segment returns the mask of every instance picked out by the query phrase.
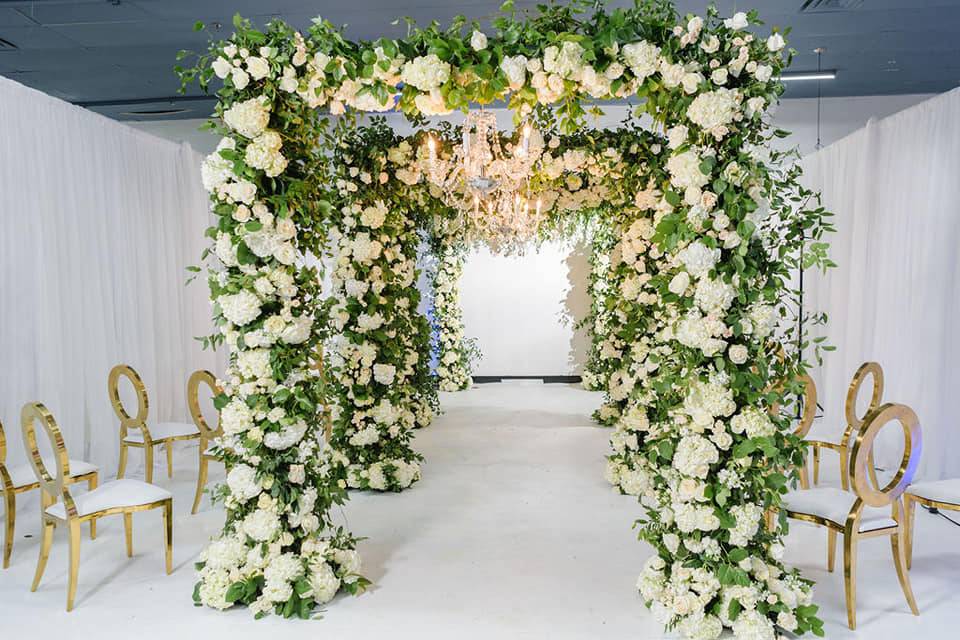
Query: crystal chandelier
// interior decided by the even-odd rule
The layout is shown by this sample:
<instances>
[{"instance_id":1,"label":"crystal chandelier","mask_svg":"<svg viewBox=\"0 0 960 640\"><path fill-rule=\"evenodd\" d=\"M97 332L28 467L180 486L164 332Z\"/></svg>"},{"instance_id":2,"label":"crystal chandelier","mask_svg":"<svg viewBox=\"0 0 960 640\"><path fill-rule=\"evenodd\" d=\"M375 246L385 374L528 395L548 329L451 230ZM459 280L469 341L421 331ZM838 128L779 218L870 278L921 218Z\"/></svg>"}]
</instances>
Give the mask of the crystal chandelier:
<instances>
[{"instance_id":1,"label":"crystal chandelier","mask_svg":"<svg viewBox=\"0 0 960 640\"><path fill-rule=\"evenodd\" d=\"M529 123L523 126L517 143L508 143L505 153L496 124L495 114L482 109L468 114L462 129L462 140L448 157L442 157L437 147L437 140L432 136L428 137L428 179L441 190L443 200L462 214L469 227L484 237L493 248L522 245L534 236L541 221L541 203L539 199L534 200L530 192L530 176L539 159L541 145L531 145L531 139L540 137Z\"/></svg>"}]
</instances>

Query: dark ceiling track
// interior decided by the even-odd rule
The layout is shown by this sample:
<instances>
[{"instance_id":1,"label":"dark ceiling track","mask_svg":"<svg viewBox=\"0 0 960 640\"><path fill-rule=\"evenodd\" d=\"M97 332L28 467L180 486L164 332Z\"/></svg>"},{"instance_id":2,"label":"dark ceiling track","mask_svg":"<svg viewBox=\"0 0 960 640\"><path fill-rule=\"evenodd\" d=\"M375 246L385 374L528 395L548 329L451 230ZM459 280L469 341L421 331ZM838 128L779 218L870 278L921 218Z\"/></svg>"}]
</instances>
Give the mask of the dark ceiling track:
<instances>
[{"instance_id":1,"label":"dark ceiling track","mask_svg":"<svg viewBox=\"0 0 960 640\"><path fill-rule=\"evenodd\" d=\"M165 97L105 100L85 101L76 101L72 104L86 108L95 107L122 106L164 103L172 103L195 102L216 101L216 96L169 96Z\"/></svg>"}]
</instances>

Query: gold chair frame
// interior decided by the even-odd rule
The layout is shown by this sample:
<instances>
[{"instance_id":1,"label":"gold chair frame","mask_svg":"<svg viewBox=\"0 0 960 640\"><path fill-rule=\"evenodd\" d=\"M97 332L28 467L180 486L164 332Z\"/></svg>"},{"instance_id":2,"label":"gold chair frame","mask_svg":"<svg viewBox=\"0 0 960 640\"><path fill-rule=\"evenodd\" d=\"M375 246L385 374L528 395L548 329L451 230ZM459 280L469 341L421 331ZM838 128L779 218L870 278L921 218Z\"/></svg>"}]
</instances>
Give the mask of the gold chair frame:
<instances>
[{"instance_id":1,"label":"gold chair frame","mask_svg":"<svg viewBox=\"0 0 960 640\"><path fill-rule=\"evenodd\" d=\"M200 439L201 433L157 439L152 438L147 423L149 408L149 401L145 385L137 372L130 365L121 364L113 367L108 375L108 394L114 411L120 422L120 457L117 475L118 480L124 477L128 456L128 447L144 448L146 482L152 483L154 462L153 450L154 446L164 444L166 449L168 479L173 477L173 442ZM119 380L121 376L127 378L133 386L138 399L138 409L136 416L130 416L124 407L119 395ZM129 429L139 429L143 437L143 442L127 442Z\"/></svg>"},{"instance_id":2,"label":"gold chair frame","mask_svg":"<svg viewBox=\"0 0 960 640\"><path fill-rule=\"evenodd\" d=\"M16 495L40 488L40 481L17 487L14 487L11 477L5 465L7 453L6 438L2 422L0 422L0 488L3 494L5 506L5 532L2 565L4 569L9 567L15 536L16 506ZM99 474L97 470L89 473L76 476L68 476L65 481L68 484L86 482L89 490L95 489L99 482ZM90 523L90 539L96 539L96 520L92 519Z\"/></svg>"},{"instance_id":3,"label":"gold chair frame","mask_svg":"<svg viewBox=\"0 0 960 640\"><path fill-rule=\"evenodd\" d=\"M890 536L893 559L902 591L913 614L920 615L910 584L907 563L907 541L909 530L902 497L914 474L920 458L922 443L919 421L914 411L906 405L887 403L867 414L852 446L849 473L856 498L844 524L840 525L819 516L787 510L788 517L826 527L828 531L828 571L834 571L837 533L843 534L844 544L844 577L848 626L852 631L856 628L856 560L857 544L860 539L881 536ZM869 473L872 463L872 451L877 435L888 422L898 421L904 433L904 453L897 472L887 485L880 489L874 474ZM864 506L879 507L891 506L895 526L860 532L860 522Z\"/></svg>"},{"instance_id":4,"label":"gold chair frame","mask_svg":"<svg viewBox=\"0 0 960 640\"><path fill-rule=\"evenodd\" d=\"M216 378L211 372L204 370L197 370L191 374L187 384L187 394L188 406L193 420L200 432L199 445L199 470L196 491L191 513L197 514L208 476L208 465L210 460L219 461L219 457L207 451L211 440L223 435L218 412L217 428L211 428L207 422L201 410L199 402L199 390L201 384L206 384L215 396L221 394L222 390L217 384Z\"/></svg>"},{"instance_id":5,"label":"gold chair frame","mask_svg":"<svg viewBox=\"0 0 960 640\"><path fill-rule=\"evenodd\" d=\"M54 418L42 403L27 403L21 413L21 423L25 445L29 451L31 463L37 476L41 489L41 515L42 537L37 567L31 587L31 593L36 591L42 578L52 545L54 530L58 524L65 524L69 529L69 569L66 611L72 611L77 587L80 553L80 528L83 522L119 513L123 513L127 556L132 557L132 514L136 512L162 508L166 573L172 573L172 498L132 507L116 507L104 509L80 516L65 478L69 477L69 459L60 430ZM36 438L35 421L41 422L54 450L56 465L56 476L52 476L42 460ZM46 511L58 498L63 501L65 518L59 518Z\"/></svg>"},{"instance_id":6,"label":"gold chair frame","mask_svg":"<svg viewBox=\"0 0 960 640\"><path fill-rule=\"evenodd\" d=\"M960 511L960 504L938 501L922 497L905 492L903 499L907 526L906 560L908 569L912 569L912 561L915 530L916 508L917 504L930 508L952 511Z\"/></svg>"},{"instance_id":7,"label":"gold chair frame","mask_svg":"<svg viewBox=\"0 0 960 640\"><path fill-rule=\"evenodd\" d=\"M845 401L845 409L846 427L840 441L812 440L807 441L812 450L813 468L813 486L819 484L821 449L835 450L840 455L841 485L844 490L849 490L850 486L849 470L850 440L861 428L870 412L879 408L884 388L884 377L882 367L877 362L866 362L857 369L848 388ZM862 418L857 415L857 400L862 386L867 376L873 374L873 388L869 407ZM878 486L872 456L867 470L875 486Z\"/></svg>"}]
</instances>

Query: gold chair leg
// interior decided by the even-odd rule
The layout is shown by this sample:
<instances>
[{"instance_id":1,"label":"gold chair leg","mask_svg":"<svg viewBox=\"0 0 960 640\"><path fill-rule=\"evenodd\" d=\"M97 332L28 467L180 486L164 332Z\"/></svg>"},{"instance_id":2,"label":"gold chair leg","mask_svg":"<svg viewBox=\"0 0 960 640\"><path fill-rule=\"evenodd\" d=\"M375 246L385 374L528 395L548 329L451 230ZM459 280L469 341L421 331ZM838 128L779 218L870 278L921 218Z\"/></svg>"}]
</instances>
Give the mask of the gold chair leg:
<instances>
[{"instance_id":1,"label":"gold chair leg","mask_svg":"<svg viewBox=\"0 0 960 640\"><path fill-rule=\"evenodd\" d=\"M916 507L916 502L911 498L909 494L904 494L904 520L906 544L906 566L909 571L912 567L912 560L915 531Z\"/></svg>"},{"instance_id":2,"label":"gold chair leg","mask_svg":"<svg viewBox=\"0 0 960 640\"><path fill-rule=\"evenodd\" d=\"M127 558L132 557L133 553L133 542L132 538L133 532L133 523L132 512L124 512L123 516L124 522L125 538Z\"/></svg>"},{"instance_id":3,"label":"gold chair leg","mask_svg":"<svg viewBox=\"0 0 960 640\"><path fill-rule=\"evenodd\" d=\"M154 464L153 455L153 444L145 441L144 447L145 469L145 480L148 484L152 484L153 478L153 468Z\"/></svg>"},{"instance_id":4,"label":"gold chair leg","mask_svg":"<svg viewBox=\"0 0 960 640\"><path fill-rule=\"evenodd\" d=\"M191 513L195 515L198 511L204 488L207 482L208 470L208 460L204 455L202 448L201 449L199 462L198 477L196 491Z\"/></svg>"},{"instance_id":5,"label":"gold chair leg","mask_svg":"<svg viewBox=\"0 0 960 640\"><path fill-rule=\"evenodd\" d=\"M165 557L165 565L167 575L171 575L173 568L173 524L172 499L168 499L164 504L162 517L164 533Z\"/></svg>"},{"instance_id":6,"label":"gold chair leg","mask_svg":"<svg viewBox=\"0 0 960 640\"><path fill-rule=\"evenodd\" d=\"M910 608L914 615L919 615L919 611L917 606L909 579L908 568L906 556L906 543L905 539L906 527L902 522L896 533L891 536L891 547L900 585Z\"/></svg>"},{"instance_id":7,"label":"gold chair leg","mask_svg":"<svg viewBox=\"0 0 960 640\"><path fill-rule=\"evenodd\" d=\"M828 539L827 543L828 549L827 568L828 572L833 572L835 567L837 533L837 531L828 527L827 529Z\"/></svg>"},{"instance_id":8,"label":"gold chair leg","mask_svg":"<svg viewBox=\"0 0 960 640\"><path fill-rule=\"evenodd\" d=\"M855 630L856 626L856 568L857 560L856 556L857 548L857 533L845 529L844 536L844 575L846 602L848 621L848 625L851 630Z\"/></svg>"},{"instance_id":9,"label":"gold chair leg","mask_svg":"<svg viewBox=\"0 0 960 640\"><path fill-rule=\"evenodd\" d=\"M12 487L4 492L5 512L5 533L2 564L4 569L9 567L14 542L15 532L16 504L16 497Z\"/></svg>"},{"instance_id":10,"label":"gold chair leg","mask_svg":"<svg viewBox=\"0 0 960 640\"><path fill-rule=\"evenodd\" d=\"M127 464L128 453L128 449L127 445L121 442L120 451L120 456L117 475L117 479L121 479L124 477Z\"/></svg>"},{"instance_id":11,"label":"gold chair leg","mask_svg":"<svg viewBox=\"0 0 960 640\"><path fill-rule=\"evenodd\" d=\"M88 491L94 491L98 486L98 473L94 473L88 480ZM91 518L90 523L90 536L91 540L95 540L97 533L97 525L96 518Z\"/></svg>"},{"instance_id":12,"label":"gold chair leg","mask_svg":"<svg viewBox=\"0 0 960 640\"><path fill-rule=\"evenodd\" d=\"M172 479L173 473L173 441L169 440L166 443L166 450L167 466L168 478Z\"/></svg>"},{"instance_id":13,"label":"gold chair leg","mask_svg":"<svg viewBox=\"0 0 960 640\"><path fill-rule=\"evenodd\" d=\"M820 461L821 449L819 445L812 445L813 469L813 482L814 486L819 485L820 465Z\"/></svg>"},{"instance_id":14,"label":"gold chair leg","mask_svg":"<svg viewBox=\"0 0 960 640\"><path fill-rule=\"evenodd\" d=\"M849 453L847 447L841 447L839 452L840 456L840 472L842 489L845 491L849 491Z\"/></svg>"},{"instance_id":15,"label":"gold chair leg","mask_svg":"<svg viewBox=\"0 0 960 640\"><path fill-rule=\"evenodd\" d=\"M76 594L79 568L81 535L80 522L72 519L69 523L69 571L67 601L67 612L72 611L74 604Z\"/></svg>"},{"instance_id":16,"label":"gold chair leg","mask_svg":"<svg viewBox=\"0 0 960 640\"><path fill-rule=\"evenodd\" d=\"M52 522L43 521L42 526L41 543L39 553L38 562L31 588L31 592L36 592L44 572L52 545L55 526Z\"/></svg>"}]
</instances>

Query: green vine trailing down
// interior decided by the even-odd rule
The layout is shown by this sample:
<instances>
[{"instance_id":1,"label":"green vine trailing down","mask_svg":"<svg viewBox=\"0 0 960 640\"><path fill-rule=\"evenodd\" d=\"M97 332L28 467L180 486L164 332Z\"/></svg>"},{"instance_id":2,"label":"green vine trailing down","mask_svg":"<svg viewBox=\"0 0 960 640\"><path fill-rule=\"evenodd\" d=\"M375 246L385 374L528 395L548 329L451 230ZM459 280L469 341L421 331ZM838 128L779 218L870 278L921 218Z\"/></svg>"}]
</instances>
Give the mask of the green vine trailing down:
<instances>
[{"instance_id":1,"label":"green vine trailing down","mask_svg":"<svg viewBox=\"0 0 960 640\"><path fill-rule=\"evenodd\" d=\"M823 237L831 228L828 215L798 183L799 169L786 155L771 151L765 113L784 90L776 79L789 61L782 32L758 38L756 13L678 17L667 1L649 0L607 13L596 3L550 4L520 15L508 1L489 34L459 18L448 29L412 26L403 40L347 41L333 25L318 19L305 36L276 21L262 33L238 18L231 41L214 43L193 69L180 69L184 82L222 80L214 126L225 138L203 169L219 223L210 233L216 258L209 271L218 333L209 340L231 348L231 365L219 400L227 433L220 447L232 471L220 493L229 510L224 532L204 553L197 594L202 603L220 608L241 602L256 611L304 615L341 589L361 590L353 538L330 523L329 508L342 501L347 486L397 491L417 479L419 457L410 446L411 428L428 421L436 394L426 368L430 349L425 320L416 315L416 233L437 237L457 221L425 171L424 136L450 141L450 130L426 132L423 117L501 100L545 133L532 149L540 162L531 183L547 214L542 236L563 235L594 225L611 234L605 289L596 303L607 321L596 346L607 397L601 417L614 426L606 477L643 506L638 535L656 550L637 581L641 598L663 624L697 640L717 639L726 627L740 640L773 640L779 632L823 634L809 582L782 562L786 518L767 530L762 515L778 507L801 459L802 443L792 434L790 415L767 413L794 400L805 354L825 347L798 335L791 270L831 266ZM637 113L653 117L651 131L630 123L616 130L594 131L582 127L594 100L638 100ZM377 120L360 127L355 112L395 110L407 113L419 131L405 140ZM331 255L334 297L323 301L317 274L300 257ZM317 411L333 395L336 399L333 446L318 443ZM310 359L330 336L332 389L311 375ZM317 109L346 116L331 124Z\"/></svg>"}]
</instances>

